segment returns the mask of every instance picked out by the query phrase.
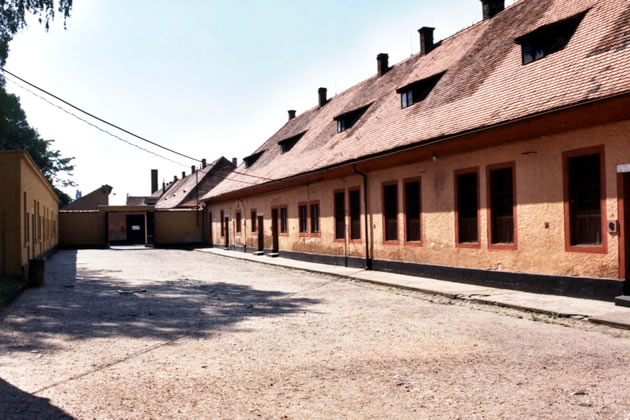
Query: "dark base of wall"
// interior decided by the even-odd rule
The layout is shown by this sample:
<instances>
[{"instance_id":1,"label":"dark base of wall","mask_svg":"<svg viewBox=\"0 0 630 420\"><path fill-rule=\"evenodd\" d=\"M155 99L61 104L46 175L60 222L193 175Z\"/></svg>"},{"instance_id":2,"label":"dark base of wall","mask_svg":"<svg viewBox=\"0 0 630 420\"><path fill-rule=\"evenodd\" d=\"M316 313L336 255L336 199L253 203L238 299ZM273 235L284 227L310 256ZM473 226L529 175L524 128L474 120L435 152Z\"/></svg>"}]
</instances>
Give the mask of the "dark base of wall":
<instances>
[{"instance_id":1,"label":"dark base of wall","mask_svg":"<svg viewBox=\"0 0 630 420\"><path fill-rule=\"evenodd\" d=\"M109 247L106 245L100 244L96 244L94 245L78 245L74 246L68 245L60 245L57 249L64 250L69 250L90 249L106 249Z\"/></svg>"},{"instance_id":2,"label":"dark base of wall","mask_svg":"<svg viewBox=\"0 0 630 420\"><path fill-rule=\"evenodd\" d=\"M158 249L169 249L188 250L192 250L202 248L208 248L213 246L203 243L191 243L183 244L179 243L169 244L163 243L165 244L159 244L147 245L147 247L152 247Z\"/></svg>"},{"instance_id":3,"label":"dark base of wall","mask_svg":"<svg viewBox=\"0 0 630 420\"><path fill-rule=\"evenodd\" d=\"M615 297L623 294L625 281L614 279L542 275L525 273L484 270L384 260L372 260L372 268L376 270L476 285L508 289L543 294L548 294L606 301L614 301ZM356 268L365 268L366 262L364 258L308 253L280 250L280 257L288 258L303 261ZM256 252L258 248L231 245L227 249L251 253ZM215 248L225 248L224 245L214 244ZM265 249L265 254L271 253L271 249Z\"/></svg>"},{"instance_id":4,"label":"dark base of wall","mask_svg":"<svg viewBox=\"0 0 630 420\"><path fill-rule=\"evenodd\" d=\"M58 244L45 252L39 255L32 259L39 259L43 258L47 259L53 255L59 248ZM22 265L22 272L23 274L22 278L26 285L27 284L29 280L29 263L27 262L27 263Z\"/></svg>"},{"instance_id":5,"label":"dark base of wall","mask_svg":"<svg viewBox=\"0 0 630 420\"><path fill-rule=\"evenodd\" d=\"M376 270L406 274L456 282L545 294L549 294L607 301L613 301L615 297L622 294L624 284L624 280L598 278L555 276L524 273L483 270L403 262L382 260L373 260L373 268Z\"/></svg>"}]
</instances>

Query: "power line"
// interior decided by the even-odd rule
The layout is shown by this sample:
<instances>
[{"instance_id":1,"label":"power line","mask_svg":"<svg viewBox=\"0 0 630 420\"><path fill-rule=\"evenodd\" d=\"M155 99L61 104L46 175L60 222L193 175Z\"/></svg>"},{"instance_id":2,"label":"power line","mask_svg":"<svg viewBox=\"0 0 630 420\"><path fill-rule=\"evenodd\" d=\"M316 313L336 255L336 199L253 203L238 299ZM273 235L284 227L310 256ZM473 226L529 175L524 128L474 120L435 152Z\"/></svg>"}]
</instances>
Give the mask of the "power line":
<instances>
[{"instance_id":1,"label":"power line","mask_svg":"<svg viewBox=\"0 0 630 420\"><path fill-rule=\"evenodd\" d=\"M159 157L168 161L174 163L183 167L187 167L187 165L178 162L156 153L137 145L110 132L84 119L73 113L58 105L53 103L42 96L21 85L14 81L10 79L5 79L15 85L48 103L53 106L74 117L98 130L123 142L155 156Z\"/></svg>"},{"instance_id":2,"label":"power line","mask_svg":"<svg viewBox=\"0 0 630 420\"><path fill-rule=\"evenodd\" d=\"M200 162L200 160L181 153L161 145L136 134L96 116L84 110L37 86L23 79L2 67L0 67L1 70L24 83L38 90L75 109L82 113L87 115L101 122L126 133L141 140L168 151L191 160Z\"/></svg>"},{"instance_id":3,"label":"power line","mask_svg":"<svg viewBox=\"0 0 630 420\"><path fill-rule=\"evenodd\" d=\"M70 103L47 91L23 79L0 66L2 71L30 86L87 115L97 120L124 132L132 136L175 154L200 162L201 161L158 144L133 133L94 115ZM184 167L188 166L146 149L116 135L98 126L54 103L29 89L10 79L5 79L10 82L55 107L85 123L123 142L160 158ZM274 181L277 179L248 174L234 170L232 173L268 181ZM257 183L249 182L226 177L222 177L215 175L213 176L227 180L253 185L258 185Z\"/></svg>"}]
</instances>

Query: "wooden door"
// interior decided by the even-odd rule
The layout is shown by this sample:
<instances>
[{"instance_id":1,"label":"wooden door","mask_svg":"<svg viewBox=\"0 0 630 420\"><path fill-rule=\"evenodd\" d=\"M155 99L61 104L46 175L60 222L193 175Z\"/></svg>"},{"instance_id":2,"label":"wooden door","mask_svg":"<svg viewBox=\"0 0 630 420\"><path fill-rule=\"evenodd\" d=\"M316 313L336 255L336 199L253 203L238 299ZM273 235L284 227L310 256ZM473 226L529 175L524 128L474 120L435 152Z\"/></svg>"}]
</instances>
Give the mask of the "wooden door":
<instances>
[{"instance_id":1,"label":"wooden door","mask_svg":"<svg viewBox=\"0 0 630 420\"><path fill-rule=\"evenodd\" d=\"M278 209L272 209L272 227L271 225L272 231L272 251L273 253L277 253L279 249L279 245L278 216Z\"/></svg>"},{"instance_id":2,"label":"wooden door","mask_svg":"<svg viewBox=\"0 0 630 420\"><path fill-rule=\"evenodd\" d=\"M264 251L264 233L263 220L263 216L258 215L258 227L257 225L258 232L258 251Z\"/></svg>"}]
</instances>

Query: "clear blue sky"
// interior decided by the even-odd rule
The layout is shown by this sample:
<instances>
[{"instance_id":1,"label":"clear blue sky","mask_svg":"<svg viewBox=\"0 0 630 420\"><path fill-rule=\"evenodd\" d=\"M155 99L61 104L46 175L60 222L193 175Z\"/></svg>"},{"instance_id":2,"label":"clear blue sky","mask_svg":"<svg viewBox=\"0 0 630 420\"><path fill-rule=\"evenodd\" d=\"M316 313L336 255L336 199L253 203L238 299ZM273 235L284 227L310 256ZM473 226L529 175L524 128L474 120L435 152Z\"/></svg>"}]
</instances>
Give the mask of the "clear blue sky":
<instances>
[{"instance_id":1,"label":"clear blue sky","mask_svg":"<svg viewBox=\"0 0 630 420\"><path fill-rule=\"evenodd\" d=\"M417 29L423 26L434 26L436 41L445 38L481 19L481 2L477 0L404 0L393 2L357 0L280 1L138 0L76 0L66 31L58 18L47 33L35 20L11 42L6 69L97 115L131 131L186 154L211 161L221 156L243 158L251 153L286 122L288 109L296 109L298 114L316 105L318 87L327 87L330 97L376 73L376 54L387 52L393 65L419 50ZM184 170L188 173L193 162L148 146L152 150L183 163L185 168L133 148L75 119L8 82L7 89L20 97L30 123L44 138L57 140L54 145L64 156L76 156L74 178L84 195L103 184L114 186L112 203L124 204L126 194L147 196L150 192L150 169L158 168L160 181L170 180ZM118 132L120 136L145 146L131 137ZM66 191L74 198L75 188Z\"/></svg>"}]
</instances>

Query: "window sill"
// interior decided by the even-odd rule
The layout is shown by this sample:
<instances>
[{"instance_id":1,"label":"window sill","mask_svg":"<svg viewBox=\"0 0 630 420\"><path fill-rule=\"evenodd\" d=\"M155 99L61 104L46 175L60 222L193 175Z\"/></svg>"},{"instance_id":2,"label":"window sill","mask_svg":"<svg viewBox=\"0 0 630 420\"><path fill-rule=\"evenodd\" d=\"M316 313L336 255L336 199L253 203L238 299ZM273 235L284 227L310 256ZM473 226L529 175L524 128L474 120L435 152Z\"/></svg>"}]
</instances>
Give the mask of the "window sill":
<instances>
[{"instance_id":1,"label":"window sill","mask_svg":"<svg viewBox=\"0 0 630 420\"><path fill-rule=\"evenodd\" d=\"M317 237L317 238L321 237L321 233L310 233L309 236L312 237Z\"/></svg>"},{"instance_id":2,"label":"window sill","mask_svg":"<svg viewBox=\"0 0 630 420\"><path fill-rule=\"evenodd\" d=\"M601 254L607 254L608 252L606 245L567 245L566 248L566 252L584 253Z\"/></svg>"},{"instance_id":3,"label":"window sill","mask_svg":"<svg viewBox=\"0 0 630 420\"><path fill-rule=\"evenodd\" d=\"M474 249L478 249L481 247L480 243L476 242L474 243L458 243L456 244L456 248L463 248Z\"/></svg>"},{"instance_id":4,"label":"window sill","mask_svg":"<svg viewBox=\"0 0 630 420\"><path fill-rule=\"evenodd\" d=\"M400 241L398 240L387 240L383 241L384 246L385 245L396 246L400 246Z\"/></svg>"},{"instance_id":5,"label":"window sill","mask_svg":"<svg viewBox=\"0 0 630 420\"><path fill-rule=\"evenodd\" d=\"M513 243L492 243L488 244L488 249L491 250L516 250L518 249L517 244Z\"/></svg>"},{"instance_id":6,"label":"window sill","mask_svg":"<svg viewBox=\"0 0 630 420\"><path fill-rule=\"evenodd\" d=\"M423 242L421 241L405 241L404 244L406 246L417 247L421 247L423 246Z\"/></svg>"}]
</instances>

